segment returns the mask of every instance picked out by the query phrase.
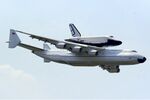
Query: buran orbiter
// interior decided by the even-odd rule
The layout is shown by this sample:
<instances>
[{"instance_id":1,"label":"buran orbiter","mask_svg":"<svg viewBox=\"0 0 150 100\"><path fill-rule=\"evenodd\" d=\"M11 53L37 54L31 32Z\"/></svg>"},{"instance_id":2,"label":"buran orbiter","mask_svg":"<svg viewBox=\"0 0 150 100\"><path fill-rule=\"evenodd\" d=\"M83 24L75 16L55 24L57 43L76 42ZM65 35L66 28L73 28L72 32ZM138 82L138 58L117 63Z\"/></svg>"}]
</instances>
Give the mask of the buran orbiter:
<instances>
[{"instance_id":1,"label":"buran orbiter","mask_svg":"<svg viewBox=\"0 0 150 100\"><path fill-rule=\"evenodd\" d=\"M74 66L78 66L90 67L99 66L103 69L106 70L111 73L116 73L120 72L120 70L119 66L122 65L130 65L143 63L146 61L146 57L143 56L137 53L137 51L133 50L126 50L110 49L106 48L108 47L121 45L122 43L121 41L114 39L114 37L113 36L103 37L81 37L81 35L77 28L76 28L74 24L69 24L70 30L73 37L74 38L66 39L63 41L53 39L46 37L39 36L24 32L12 29L10 29L10 35L8 43L9 43L9 48L14 48L17 46L18 46L31 50L33 54L43 58L46 63L53 61L59 63L66 64ZM37 47L22 43L20 39L17 34L18 33L22 33L28 35L33 39L37 39L43 41L44 43L42 48ZM66 49L64 50L54 51L50 50L50 48L47 43L53 44L54 45L59 49Z\"/></svg>"}]
</instances>

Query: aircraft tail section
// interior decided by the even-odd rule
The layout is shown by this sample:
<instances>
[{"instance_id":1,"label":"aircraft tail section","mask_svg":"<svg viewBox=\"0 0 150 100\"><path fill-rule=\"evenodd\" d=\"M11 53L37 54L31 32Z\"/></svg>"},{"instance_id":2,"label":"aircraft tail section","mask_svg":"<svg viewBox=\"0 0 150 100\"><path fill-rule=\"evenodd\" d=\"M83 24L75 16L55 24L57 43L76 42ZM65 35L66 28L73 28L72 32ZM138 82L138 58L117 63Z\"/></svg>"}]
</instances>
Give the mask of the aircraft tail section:
<instances>
[{"instance_id":1,"label":"aircraft tail section","mask_svg":"<svg viewBox=\"0 0 150 100\"><path fill-rule=\"evenodd\" d=\"M12 29L10 29L10 33L9 42L8 41L9 45L9 48L15 48L20 42L21 44L21 41L16 33L16 31Z\"/></svg>"},{"instance_id":2,"label":"aircraft tail section","mask_svg":"<svg viewBox=\"0 0 150 100\"><path fill-rule=\"evenodd\" d=\"M29 50L36 51L42 51L43 49L36 47L26 44L21 43L21 41L16 32L14 29L10 29L10 34L8 44L9 42L9 48L16 48L14 47L19 46L25 48Z\"/></svg>"},{"instance_id":3,"label":"aircraft tail section","mask_svg":"<svg viewBox=\"0 0 150 100\"><path fill-rule=\"evenodd\" d=\"M77 28L76 28L74 24L69 24L69 26L71 33L73 37L81 37L81 35Z\"/></svg>"}]
</instances>

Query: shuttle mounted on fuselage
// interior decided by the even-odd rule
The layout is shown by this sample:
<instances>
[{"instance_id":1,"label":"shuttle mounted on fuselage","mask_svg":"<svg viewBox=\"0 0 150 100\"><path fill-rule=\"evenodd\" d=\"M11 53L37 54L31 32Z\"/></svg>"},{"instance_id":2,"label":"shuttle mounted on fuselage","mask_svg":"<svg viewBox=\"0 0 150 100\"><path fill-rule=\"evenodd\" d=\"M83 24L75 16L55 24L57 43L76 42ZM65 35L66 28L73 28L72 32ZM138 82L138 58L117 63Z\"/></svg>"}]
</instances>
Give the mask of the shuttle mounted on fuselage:
<instances>
[{"instance_id":1,"label":"shuttle mounted on fuselage","mask_svg":"<svg viewBox=\"0 0 150 100\"><path fill-rule=\"evenodd\" d=\"M69 26L73 37L74 38L66 39L63 41L53 39L28 33L12 29L10 29L10 35L8 43L9 43L9 48L14 48L17 46L19 46L32 51L32 53L44 59L44 62L49 63L47 62L53 61L59 63L66 64L74 66L85 66L83 67L90 66L99 66L103 69L106 70L111 73L116 73L120 72L120 70L119 66L122 65L130 65L143 63L146 61L146 57L143 56L139 54L134 50L123 50L111 49L107 49L107 47L116 46L120 45L123 43L119 40L117 40L111 37L81 37L81 35L79 31L77 29L74 24L69 24ZM40 40L44 42L43 47L44 48L41 48L22 43L22 42L17 34L17 32L20 33L22 33L30 36L32 39L36 39ZM51 51L51 50L48 44L45 43L49 43L50 44L55 45L56 48L60 49L64 49L67 51Z\"/></svg>"}]
</instances>

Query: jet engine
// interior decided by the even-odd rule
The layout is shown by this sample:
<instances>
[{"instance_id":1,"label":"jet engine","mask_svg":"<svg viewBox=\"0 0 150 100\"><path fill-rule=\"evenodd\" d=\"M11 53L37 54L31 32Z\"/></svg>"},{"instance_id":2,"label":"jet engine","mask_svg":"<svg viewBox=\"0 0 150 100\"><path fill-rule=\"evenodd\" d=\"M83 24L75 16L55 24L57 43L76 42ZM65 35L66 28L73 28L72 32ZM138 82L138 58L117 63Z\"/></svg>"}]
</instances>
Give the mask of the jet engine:
<instances>
[{"instance_id":1,"label":"jet engine","mask_svg":"<svg viewBox=\"0 0 150 100\"><path fill-rule=\"evenodd\" d=\"M71 51L76 53L80 53L82 49L80 46L74 46Z\"/></svg>"},{"instance_id":2,"label":"jet engine","mask_svg":"<svg viewBox=\"0 0 150 100\"><path fill-rule=\"evenodd\" d=\"M64 49L66 45L65 43L61 42L59 44L58 42L56 46L55 44L56 47L60 49Z\"/></svg>"},{"instance_id":3,"label":"jet engine","mask_svg":"<svg viewBox=\"0 0 150 100\"><path fill-rule=\"evenodd\" d=\"M97 56L98 55L98 51L96 50L90 50L89 49L88 54L92 56Z\"/></svg>"}]
</instances>

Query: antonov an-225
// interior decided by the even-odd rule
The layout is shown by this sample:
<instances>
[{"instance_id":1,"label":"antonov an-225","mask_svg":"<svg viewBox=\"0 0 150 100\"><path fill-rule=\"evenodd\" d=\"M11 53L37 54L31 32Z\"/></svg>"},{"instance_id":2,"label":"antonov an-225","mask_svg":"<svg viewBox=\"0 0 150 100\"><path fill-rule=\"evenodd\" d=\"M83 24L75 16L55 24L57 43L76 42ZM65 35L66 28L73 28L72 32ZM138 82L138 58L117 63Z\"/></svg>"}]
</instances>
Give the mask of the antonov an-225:
<instances>
[{"instance_id":1,"label":"antonov an-225","mask_svg":"<svg viewBox=\"0 0 150 100\"><path fill-rule=\"evenodd\" d=\"M61 41L53 39L46 37L39 36L24 32L12 29L10 29L9 46L9 48L14 48L17 46L18 46L31 50L33 54L43 58L45 63L52 61L59 63L66 64L74 66L86 66L84 67L93 66L99 66L103 69L106 70L111 73L116 73L120 72L119 64L120 65L130 65L144 63L146 60L147 59L143 56L139 54L134 50L123 50L109 49L106 47L117 46L122 44L122 42L113 38L113 36L105 37L81 37L81 35L80 33L74 25L75 24L69 24L69 25L73 38L67 39L66 39L63 41ZM35 47L27 44L22 43L17 34L18 33L16 32L21 33L28 35L33 39L37 39L43 41L44 43L42 48ZM49 46L45 43L49 43L54 45L59 49L67 49L65 50L55 51L51 51Z\"/></svg>"}]
</instances>

